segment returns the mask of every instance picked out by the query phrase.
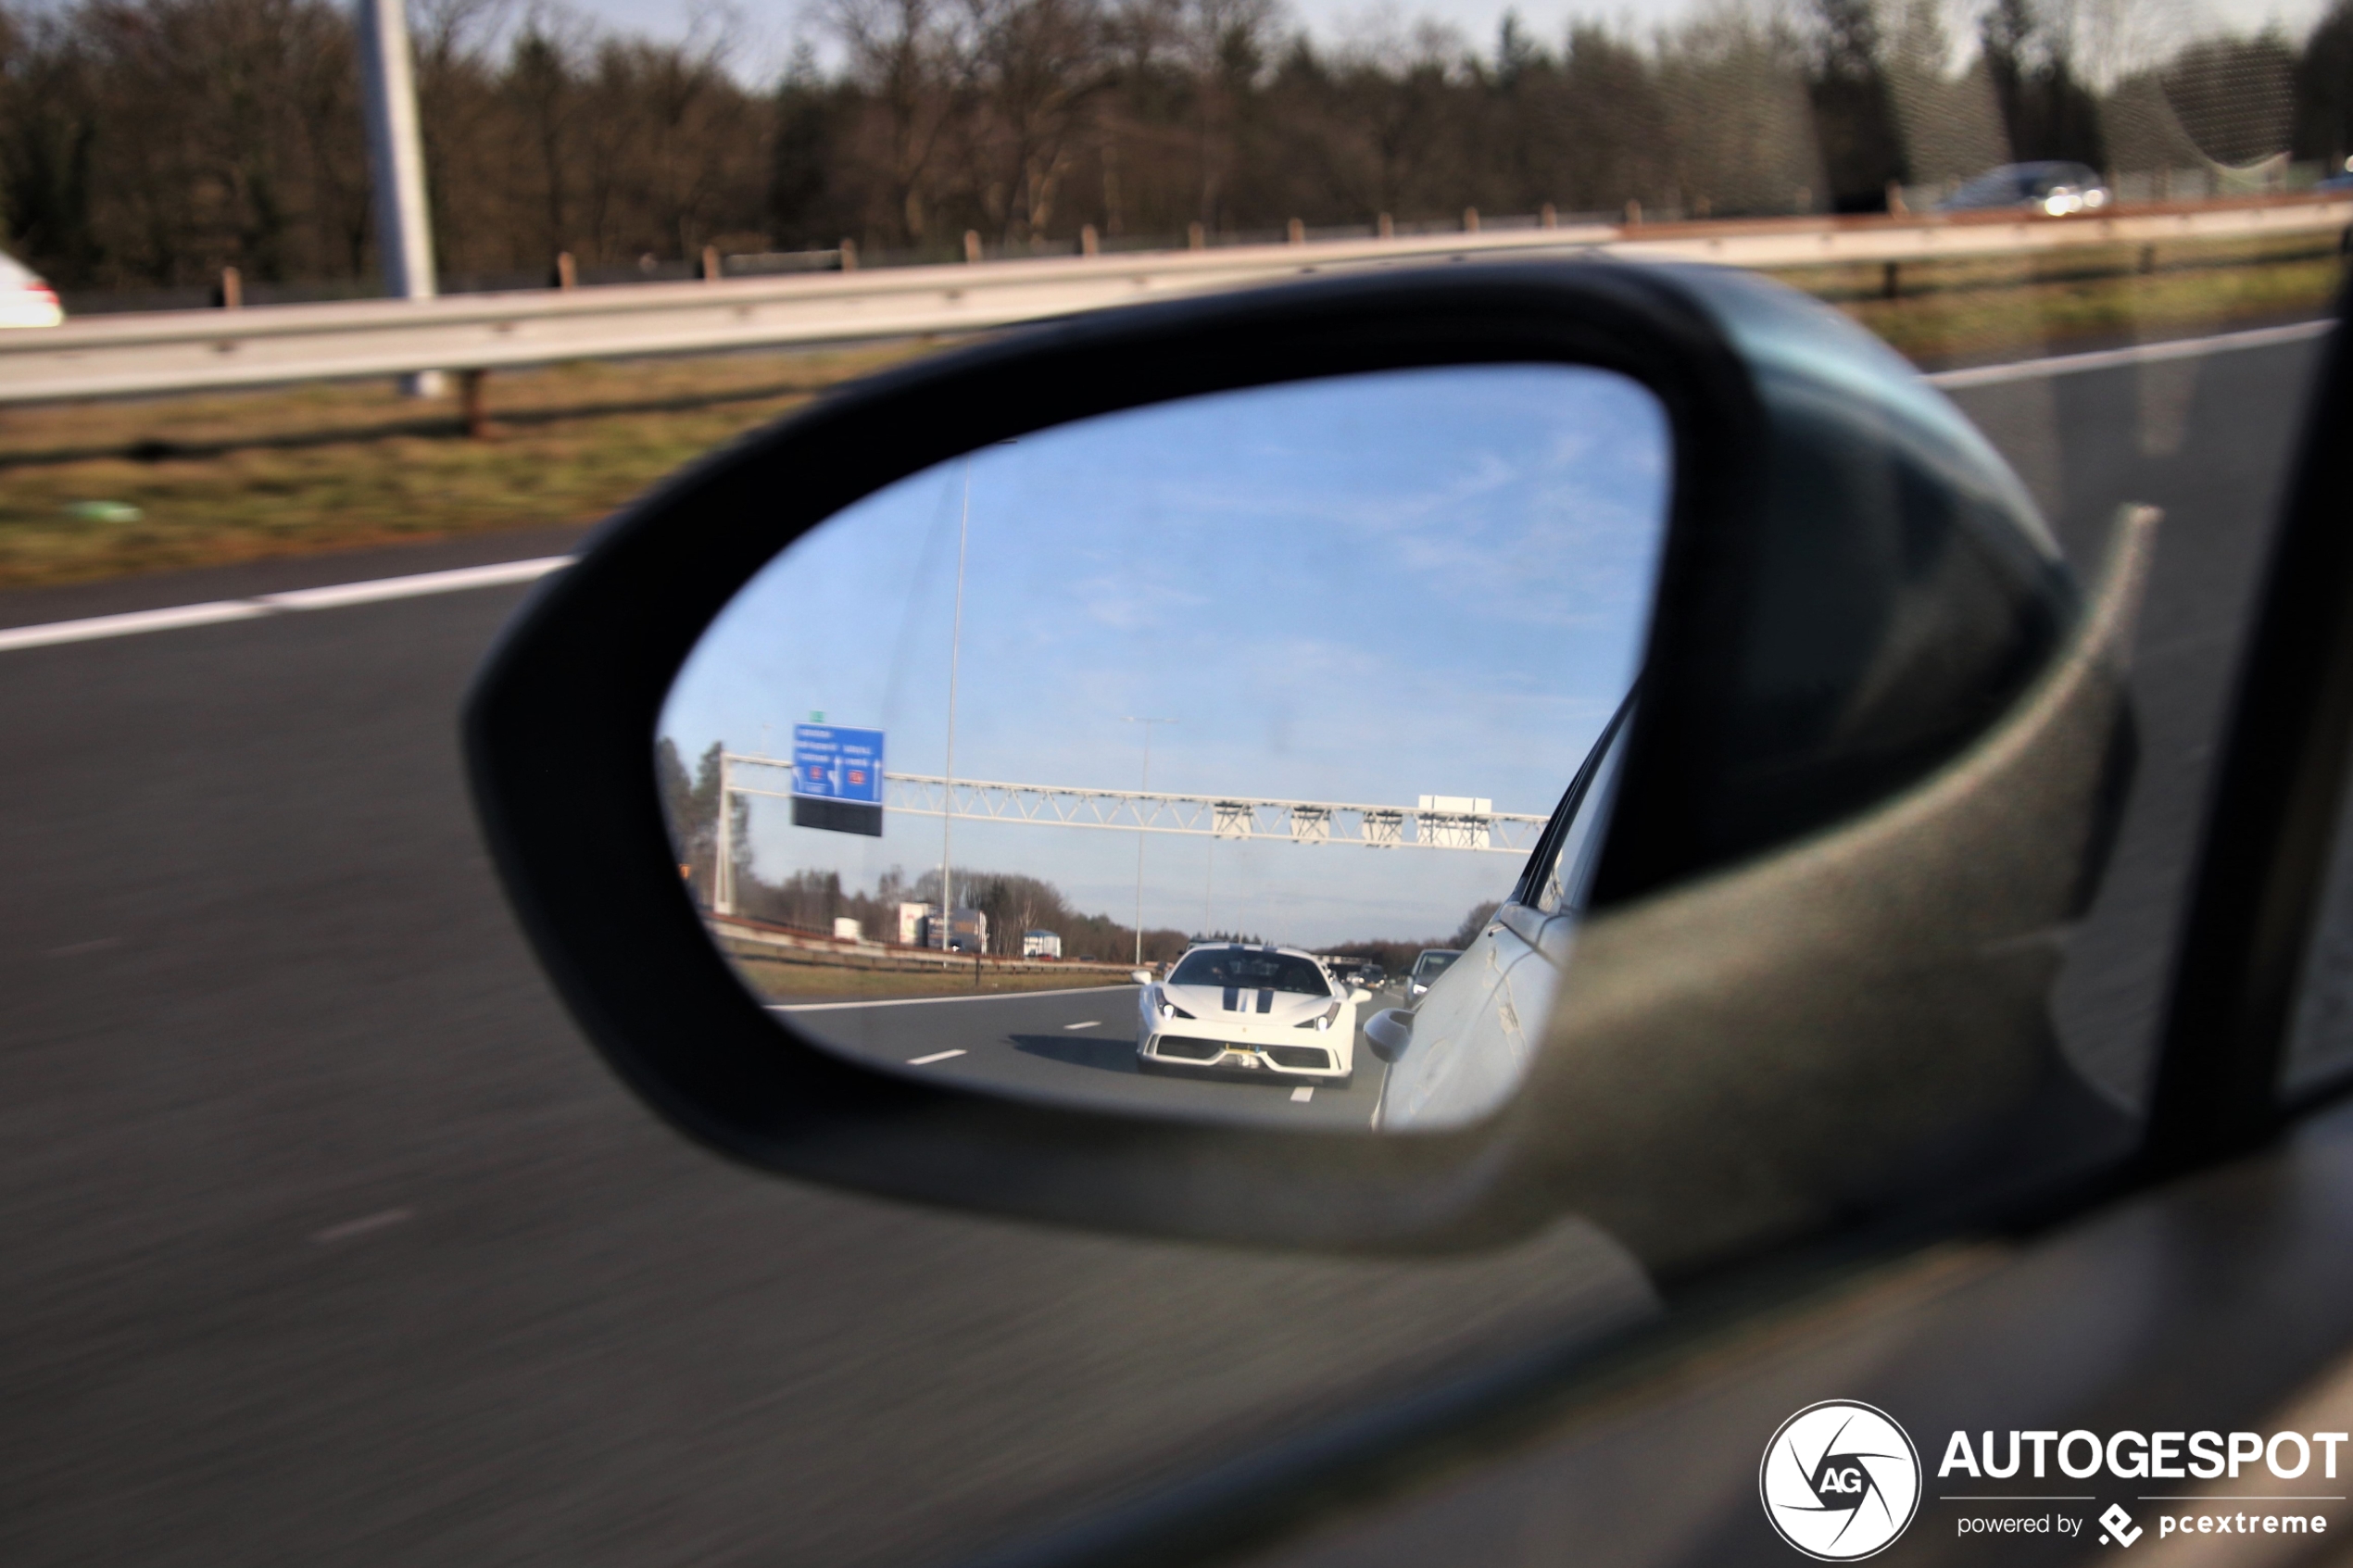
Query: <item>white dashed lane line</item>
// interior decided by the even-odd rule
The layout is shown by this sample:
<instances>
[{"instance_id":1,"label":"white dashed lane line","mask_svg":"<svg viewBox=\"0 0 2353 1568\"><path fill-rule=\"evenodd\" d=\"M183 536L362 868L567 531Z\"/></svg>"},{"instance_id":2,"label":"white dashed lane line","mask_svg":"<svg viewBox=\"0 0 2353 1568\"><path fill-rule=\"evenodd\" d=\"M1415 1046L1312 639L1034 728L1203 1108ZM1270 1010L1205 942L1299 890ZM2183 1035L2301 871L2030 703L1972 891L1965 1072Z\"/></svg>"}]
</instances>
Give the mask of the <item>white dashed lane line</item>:
<instances>
[{"instance_id":1,"label":"white dashed lane line","mask_svg":"<svg viewBox=\"0 0 2353 1568\"><path fill-rule=\"evenodd\" d=\"M1315 1091L1312 1085L1302 1085L1293 1089L1290 1098L1295 1103L1307 1103L1312 1100Z\"/></svg>"},{"instance_id":2,"label":"white dashed lane line","mask_svg":"<svg viewBox=\"0 0 2353 1568\"><path fill-rule=\"evenodd\" d=\"M942 1051L913 1059L909 1059L908 1065L928 1065L968 1054L965 1049L958 1048Z\"/></svg>"},{"instance_id":3,"label":"white dashed lane line","mask_svg":"<svg viewBox=\"0 0 2353 1568\"><path fill-rule=\"evenodd\" d=\"M1084 1021L1062 1026L1067 1031L1072 1031L1100 1026L1100 1021Z\"/></svg>"}]
</instances>

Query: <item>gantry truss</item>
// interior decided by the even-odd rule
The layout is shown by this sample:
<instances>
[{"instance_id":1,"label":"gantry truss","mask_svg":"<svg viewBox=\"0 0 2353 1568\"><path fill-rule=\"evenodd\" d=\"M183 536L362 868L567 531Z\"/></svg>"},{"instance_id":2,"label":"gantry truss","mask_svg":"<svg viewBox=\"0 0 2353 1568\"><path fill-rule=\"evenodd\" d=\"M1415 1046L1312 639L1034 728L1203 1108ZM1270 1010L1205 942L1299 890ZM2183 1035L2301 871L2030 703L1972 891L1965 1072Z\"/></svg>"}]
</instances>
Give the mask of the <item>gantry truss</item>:
<instances>
[{"instance_id":1,"label":"gantry truss","mask_svg":"<svg viewBox=\"0 0 2353 1568\"><path fill-rule=\"evenodd\" d=\"M1532 848L1548 818L1539 815L1430 809L1412 807L1046 785L885 771L886 813L1250 841L1345 845L1381 849L1443 849L1525 855ZM736 770L791 770L789 760L728 753L725 788L730 794L790 798L790 789L760 788L744 782Z\"/></svg>"}]
</instances>

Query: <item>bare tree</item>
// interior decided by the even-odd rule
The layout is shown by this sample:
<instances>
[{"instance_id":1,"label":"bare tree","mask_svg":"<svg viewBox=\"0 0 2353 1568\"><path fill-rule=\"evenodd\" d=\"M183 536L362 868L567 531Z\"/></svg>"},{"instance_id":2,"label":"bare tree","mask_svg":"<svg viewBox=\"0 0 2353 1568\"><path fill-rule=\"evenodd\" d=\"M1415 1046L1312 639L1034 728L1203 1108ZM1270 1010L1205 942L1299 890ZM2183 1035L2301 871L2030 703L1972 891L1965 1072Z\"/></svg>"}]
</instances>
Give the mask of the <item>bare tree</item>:
<instances>
[{"instance_id":1,"label":"bare tree","mask_svg":"<svg viewBox=\"0 0 2353 1568\"><path fill-rule=\"evenodd\" d=\"M921 244L928 232L927 182L941 136L950 118L957 44L937 0L827 0L823 14L826 24L849 53L849 74L869 100L881 126L880 175L887 203L888 220L906 243Z\"/></svg>"}]
</instances>

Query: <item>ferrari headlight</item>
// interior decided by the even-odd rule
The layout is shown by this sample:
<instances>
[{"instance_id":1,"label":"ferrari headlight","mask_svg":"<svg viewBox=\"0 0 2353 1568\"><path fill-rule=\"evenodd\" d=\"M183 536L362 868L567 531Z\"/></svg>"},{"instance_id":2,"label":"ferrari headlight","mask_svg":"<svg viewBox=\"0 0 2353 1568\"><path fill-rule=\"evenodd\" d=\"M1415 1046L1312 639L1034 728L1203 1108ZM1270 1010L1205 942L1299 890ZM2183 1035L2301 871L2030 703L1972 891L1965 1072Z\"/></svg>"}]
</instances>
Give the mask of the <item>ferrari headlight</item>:
<instances>
[{"instance_id":1,"label":"ferrari headlight","mask_svg":"<svg viewBox=\"0 0 2353 1568\"><path fill-rule=\"evenodd\" d=\"M1304 1020L1294 1026L1300 1028L1313 1028L1318 1031L1327 1031L1341 1010L1341 1004L1335 1000L1322 1012L1312 1018Z\"/></svg>"},{"instance_id":2,"label":"ferrari headlight","mask_svg":"<svg viewBox=\"0 0 2353 1568\"><path fill-rule=\"evenodd\" d=\"M1161 1016L1165 1019L1178 1019L1192 1020L1195 1016L1189 1011L1174 1004L1164 997L1159 1006Z\"/></svg>"}]
</instances>

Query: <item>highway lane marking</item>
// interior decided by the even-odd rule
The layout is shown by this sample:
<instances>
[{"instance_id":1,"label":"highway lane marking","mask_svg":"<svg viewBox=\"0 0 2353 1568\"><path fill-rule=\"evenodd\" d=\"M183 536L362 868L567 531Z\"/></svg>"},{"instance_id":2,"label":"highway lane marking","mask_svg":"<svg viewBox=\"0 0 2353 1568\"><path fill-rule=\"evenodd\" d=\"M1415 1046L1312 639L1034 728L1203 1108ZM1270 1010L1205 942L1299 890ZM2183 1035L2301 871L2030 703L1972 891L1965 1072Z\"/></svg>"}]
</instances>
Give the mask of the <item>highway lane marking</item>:
<instances>
[{"instance_id":1,"label":"highway lane marking","mask_svg":"<svg viewBox=\"0 0 2353 1568\"><path fill-rule=\"evenodd\" d=\"M1073 1031L1100 1026L1100 1021L1093 1021L1089 1020L1068 1024L1062 1026L1067 1031Z\"/></svg>"},{"instance_id":2,"label":"highway lane marking","mask_svg":"<svg viewBox=\"0 0 2353 1568\"><path fill-rule=\"evenodd\" d=\"M248 598L216 601L0 630L0 652L263 618L279 614L333 608L535 581L572 563L573 557L558 556L268 594Z\"/></svg>"},{"instance_id":3,"label":"highway lane marking","mask_svg":"<svg viewBox=\"0 0 2353 1568\"><path fill-rule=\"evenodd\" d=\"M333 1225L313 1234L309 1240L316 1244L331 1244L405 1223L414 1217L414 1210L408 1208L395 1208Z\"/></svg>"},{"instance_id":4,"label":"highway lane marking","mask_svg":"<svg viewBox=\"0 0 2353 1568\"><path fill-rule=\"evenodd\" d=\"M928 1065L968 1054L964 1048L955 1048L909 1060L908 1065Z\"/></svg>"},{"instance_id":5,"label":"highway lane marking","mask_svg":"<svg viewBox=\"0 0 2353 1568\"><path fill-rule=\"evenodd\" d=\"M1307 1103L1312 1100L1315 1091L1312 1085L1302 1085L1294 1088L1290 1096L1291 1101L1295 1103Z\"/></svg>"},{"instance_id":6,"label":"highway lane marking","mask_svg":"<svg viewBox=\"0 0 2353 1568\"><path fill-rule=\"evenodd\" d=\"M896 1006L1027 998L1076 995L1100 995L1108 991L1138 988L1131 984L1114 986L1081 987L923 997L911 997L809 1004L770 1004L768 1010L790 1013Z\"/></svg>"},{"instance_id":7,"label":"highway lane marking","mask_svg":"<svg viewBox=\"0 0 2353 1568\"><path fill-rule=\"evenodd\" d=\"M2199 357L2300 342L2324 335L2334 324L2329 320L2317 320L2192 338L2153 342L2123 348L2054 356L1997 365L1957 369L1928 374L1926 379L1942 389L1952 390Z\"/></svg>"},{"instance_id":8,"label":"highway lane marking","mask_svg":"<svg viewBox=\"0 0 2353 1568\"><path fill-rule=\"evenodd\" d=\"M417 596L530 582L572 564L573 557L558 556L283 592L242 598L0 629L0 652L257 619L283 613L341 608ZM2318 320L2103 350L1931 372L1925 379L1942 389L1957 390L2302 342L2326 334L2334 323Z\"/></svg>"}]
</instances>

